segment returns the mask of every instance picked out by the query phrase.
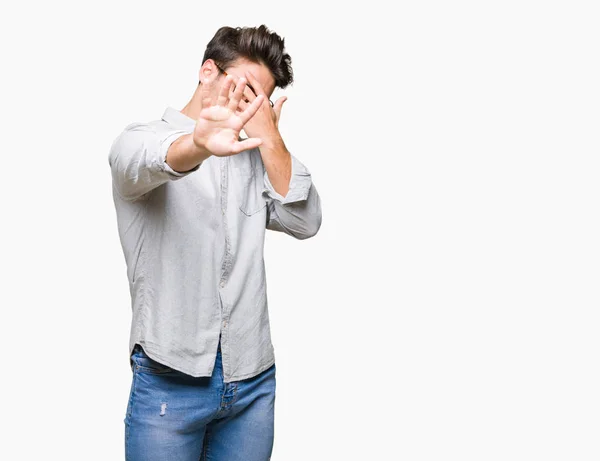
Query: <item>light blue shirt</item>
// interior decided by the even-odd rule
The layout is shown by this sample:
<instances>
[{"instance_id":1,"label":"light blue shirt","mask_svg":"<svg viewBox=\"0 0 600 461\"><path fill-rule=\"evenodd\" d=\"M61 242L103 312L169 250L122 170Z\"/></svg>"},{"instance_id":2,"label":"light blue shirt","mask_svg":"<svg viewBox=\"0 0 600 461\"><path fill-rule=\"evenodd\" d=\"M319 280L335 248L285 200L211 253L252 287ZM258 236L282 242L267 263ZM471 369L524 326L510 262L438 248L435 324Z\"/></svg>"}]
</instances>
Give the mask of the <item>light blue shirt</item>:
<instances>
[{"instance_id":1,"label":"light blue shirt","mask_svg":"<svg viewBox=\"0 0 600 461\"><path fill-rule=\"evenodd\" d=\"M283 197L273 189L258 148L225 157L212 156L188 172L176 172L164 161L169 147L180 136L193 132L196 121L172 107L167 107L161 119L144 123L133 123L125 127L112 144L109 155L119 236L126 262L132 305L132 318L129 345L130 356L136 343L141 344L148 355L158 362L195 377L211 377L215 362L219 337L221 341L224 381L230 382L255 376L276 362L270 332L263 251L266 229L283 232L298 239L314 236L321 226L321 202L309 170L292 154L292 174L287 195Z\"/></svg>"}]
</instances>

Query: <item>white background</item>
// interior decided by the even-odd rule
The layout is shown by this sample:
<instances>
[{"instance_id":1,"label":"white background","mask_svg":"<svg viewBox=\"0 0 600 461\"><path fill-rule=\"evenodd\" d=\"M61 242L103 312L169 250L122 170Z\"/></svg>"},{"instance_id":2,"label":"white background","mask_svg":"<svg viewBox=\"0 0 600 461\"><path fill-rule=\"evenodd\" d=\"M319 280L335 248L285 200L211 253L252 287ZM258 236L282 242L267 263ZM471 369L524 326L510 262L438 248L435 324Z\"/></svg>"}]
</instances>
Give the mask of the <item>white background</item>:
<instances>
[{"instance_id":1,"label":"white background","mask_svg":"<svg viewBox=\"0 0 600 461\"><path fill-rule=\"evenodd\" d=\"M131 316L124 261L118 239L107 156L111 141L130 122L158 119L168 104L181 110L194 90L206 44L220 26L267 26L286 38L296 77L295 85L274 95L287 94L280 128L288 147L309 169L323 201L323 225L315 238L299 242L284 234L268 233L266 252L271 323L278 368L274 461L317 460L598 460L600 456L599 279L600 248L598 127L600 119L599 14L593 1L496 1L492 2L272 2L14 2L0 13L2 132L2 294L0 311L2 459L124 460L124 419L131 377L127 349Z\"/></svg>"}]
</instances>

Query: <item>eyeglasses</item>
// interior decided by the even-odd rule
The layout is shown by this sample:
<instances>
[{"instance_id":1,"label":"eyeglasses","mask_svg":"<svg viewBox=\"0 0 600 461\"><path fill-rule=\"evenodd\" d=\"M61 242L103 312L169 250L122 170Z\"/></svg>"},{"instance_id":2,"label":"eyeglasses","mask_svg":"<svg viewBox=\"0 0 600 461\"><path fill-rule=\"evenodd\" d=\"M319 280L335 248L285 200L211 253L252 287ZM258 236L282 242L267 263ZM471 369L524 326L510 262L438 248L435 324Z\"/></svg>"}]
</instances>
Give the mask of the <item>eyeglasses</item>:
<instances>
[{"instance_id":1,"label":"eyeglasses","mask_svg":"<svg viewBox=\"0 0 600 461\"><path fill-rule=\"evenodd\" d=\"M217 64L215 63L216 66L218 70L224 74L225 76L229 75L228 73ZM253 95L257 96L257 94L253 87L248 83L246 83L246 86L250 88L250 90L255 94ZM269 98L269 102L272 108L274 105L274 104Z\"/></svg>"}]
</instances>

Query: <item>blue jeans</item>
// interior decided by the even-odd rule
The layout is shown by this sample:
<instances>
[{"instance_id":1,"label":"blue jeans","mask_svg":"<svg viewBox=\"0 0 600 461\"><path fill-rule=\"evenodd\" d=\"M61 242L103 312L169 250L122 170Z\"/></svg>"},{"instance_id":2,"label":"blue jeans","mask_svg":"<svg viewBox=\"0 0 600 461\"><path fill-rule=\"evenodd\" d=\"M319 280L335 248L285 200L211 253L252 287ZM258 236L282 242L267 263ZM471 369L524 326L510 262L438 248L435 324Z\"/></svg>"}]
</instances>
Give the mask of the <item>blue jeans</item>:
<instances>
[{"instance_id":1,"label":"blue jeans","mask_svg":"<svg viewBox=\"0 0 600 461\"><path fill-rule=\"evenodd\" d=\"M274 411L276 380L275 365L253 377L229 383L223 383L222 359L220 344L212 377L194 377L172 369L148 357L140 346L136 344L132 357L132 382L125 420L125 461L270 461L274 438Z\"/></svg>"}]
</instances>

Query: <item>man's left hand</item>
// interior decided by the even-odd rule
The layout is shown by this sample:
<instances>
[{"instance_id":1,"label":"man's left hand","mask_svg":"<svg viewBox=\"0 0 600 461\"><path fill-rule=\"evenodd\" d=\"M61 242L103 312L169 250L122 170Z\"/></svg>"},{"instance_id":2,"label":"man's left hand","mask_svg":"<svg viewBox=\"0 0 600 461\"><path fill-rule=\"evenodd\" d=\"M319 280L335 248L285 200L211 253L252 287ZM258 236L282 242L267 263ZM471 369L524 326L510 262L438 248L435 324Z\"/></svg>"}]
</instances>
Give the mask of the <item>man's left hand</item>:
<instances>
[{"instance_id":1,"label":"man's left hand","mask_svg":"<svg viewBox=\"0 0 600 461\"><path fill-rule=\"evenodd\" d=\"M280 135L278 128L283 103L287 100L287 96L282 96L275 102L272 108L268 99L269 99L260 83L251 72L246 71L245 76L248 82L256 92L256 96L250 91L245 91L243 95L248 96L249 102L245 102L243 98L239 105L238 111L242 111L260 94L264 95L264 100L257 111L243 127L244 132L251 138L259 137L266 143L273 139L277 139Z\"/></svg>"}]
</instances>

